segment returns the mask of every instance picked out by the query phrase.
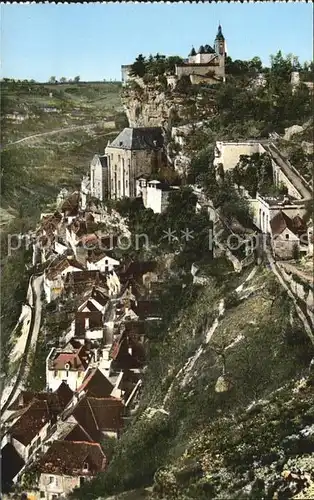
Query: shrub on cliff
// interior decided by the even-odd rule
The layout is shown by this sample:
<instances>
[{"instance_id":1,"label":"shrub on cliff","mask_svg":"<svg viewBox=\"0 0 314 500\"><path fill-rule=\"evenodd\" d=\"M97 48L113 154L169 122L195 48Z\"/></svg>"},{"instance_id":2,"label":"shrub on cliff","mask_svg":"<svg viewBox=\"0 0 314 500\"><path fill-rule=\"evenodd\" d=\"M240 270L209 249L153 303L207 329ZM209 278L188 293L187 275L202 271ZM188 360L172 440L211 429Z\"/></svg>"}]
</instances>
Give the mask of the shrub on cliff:
<instances>
[{"instance_id":1,"label":"shrub on cliff","mask_svg":"<svg viewBox=\"0 0 314 500\"><path fill-rule=\"evenodd\" d=\"M187 75L182 75L178 81L176 85L175 90L180 93L187 94L188 94L191 92L192 88L192 84L189 76Z\"/></svg>"}]
</instances>

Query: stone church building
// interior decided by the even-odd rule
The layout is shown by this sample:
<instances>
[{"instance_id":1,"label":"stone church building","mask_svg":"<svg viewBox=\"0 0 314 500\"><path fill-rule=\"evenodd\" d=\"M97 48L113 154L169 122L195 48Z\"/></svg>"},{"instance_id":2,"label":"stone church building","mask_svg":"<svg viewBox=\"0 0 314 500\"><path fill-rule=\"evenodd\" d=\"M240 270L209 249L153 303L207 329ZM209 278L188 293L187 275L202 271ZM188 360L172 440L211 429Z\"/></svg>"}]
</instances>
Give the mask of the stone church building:
<instances>
[{"instance_id":1,"label":"stone church building","mask_svg":"<svg viewBox=\"0 0 314 500\"><path fill-rule=\"evenodd\" d=\"M187 59L184 60L182 64L176 65L175 71L175 75L166 75L168 84L170 87L174 87L181 76L185 75L189 76L192 83L195 84L203 83L212 84L220 83L225 81L225 60L227 55L226 42L223 34L221 25L219 23L217 34L212 48L209 44L200 46L197 52L193 46ZM122 83L123 87L131 80L137 80L137 78L130 75L132 65L121 65Z\"/></svg>"},{"instance_id":2,"label":"stone church building","mask_svg":"<svg viewBox=\"0 0 314 500\"><path fill-rule=\"evenodd\" d=\"M91 194L101 200L108 198L115 199L126 197L132 198L136 197L136 180L142 176L149 176L157 173L162 165L164 157L163 147L164 145L164 138L162 128L158 127L142 127L140 128L125 128L105 149L105 155L95 155L90 166L90 190Z\"/></svg>"},{"instance_id":3,"label":"stone church building","mask_svg":"<svg viewBox=\"0 0 314 500\"><path fill-rule=\"evenodd\" d=\"M176 76L178 79L183 75L189 75L193 84L202 83L218 83L225 80L225 60L227 55L226 50L226 42L223 34L221 25L219 25L217 34L214 42L214 46L206 45L205 46L201 45L197 52L193 47L187 59L181 64L176 66Z\"/></svg>"}]
</instances>

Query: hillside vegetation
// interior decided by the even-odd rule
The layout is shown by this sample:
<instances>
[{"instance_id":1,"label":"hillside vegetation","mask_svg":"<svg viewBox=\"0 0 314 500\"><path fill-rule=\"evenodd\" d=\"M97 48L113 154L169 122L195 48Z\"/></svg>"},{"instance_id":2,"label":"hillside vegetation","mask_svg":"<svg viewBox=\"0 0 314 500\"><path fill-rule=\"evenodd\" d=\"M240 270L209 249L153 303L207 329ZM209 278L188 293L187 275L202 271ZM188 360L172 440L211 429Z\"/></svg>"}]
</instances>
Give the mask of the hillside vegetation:
<instances>
[{"instance_id":1,"label":"hillside vegetation","mask_svg":"<svg viewBox=\"0 0 314 500\"><path fill-rule=\"evenodd\" d=\"M297 379L306 373L313 350L294 311L292 304L273 279L267 268L261 267L252 273L243 290L235 295L233 290L248 277L249 271L241 276L225 275L225 286L211 274L207 287L194 286L187 276L181 280L169 281L160 298L165 314L164 323L150 335L150 362L144 378L144 388L139 413L119 442L108 472L74 494L74 498L106 498L111 494L153 485L153 490L146 492L147 498L172 499L274 498L275 491L279 492L278 498L292 498L293 491L298 492L303 481L292 487L287 473L301 468L313 480L313 464L309 454L314 451L313 437L304 430L313 420L313 384L306 378L299 389ZM221 393L215 392L215 387L222 372L221 352L225 353L227 372L231 390ZM226 310L219 320L219 304L222 297L231 297L225 302ZM217 320L218 324L215 330L210 329Z\"/></svg>"},{"instance_id":2,"label":"hillside vegetation","mask_svg":"<svg viewBox=\"0 0 314 500\"><path fill-rule=\"evenodd\" d=\"M120 96L121 83L106 83L38 84L27 82L4 82L2 86L1 159L1 195L2 224L5 224L14 217L18 220L30 217L36 220L42 207L54 200L61 187L75 188L88 168L90 161L94 153L103 153L106 143L126 124L121 111Z\"/></svg>"}]
</instances>

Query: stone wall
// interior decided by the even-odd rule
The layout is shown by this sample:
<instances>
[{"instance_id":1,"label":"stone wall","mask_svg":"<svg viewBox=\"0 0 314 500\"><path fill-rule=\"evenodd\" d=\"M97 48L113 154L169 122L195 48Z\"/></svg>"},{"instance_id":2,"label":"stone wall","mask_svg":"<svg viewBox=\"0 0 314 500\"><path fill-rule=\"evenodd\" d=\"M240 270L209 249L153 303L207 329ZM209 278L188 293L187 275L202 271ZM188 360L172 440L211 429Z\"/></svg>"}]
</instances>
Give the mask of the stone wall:
<instances>
[{"instance_id":1,"label":"stone wall","mask_svg":"<svg viewBox=\"0 0 314 500\"><path fill-rule=\"evenodd\" d=\"M273 239L272 243L274 252L276 256L280 259L286 260L294 258L295 251L299 249L300 245L299 238L295 235L290 230L286 228L280 235Z\"/></svg>"},{"instance_id":2,"label":"stone wall","mask_svg":"<svg viewBox=\"0 0 314 500\"><path fill-rule=\"evenodd\" d=\"M211 65L190 65L192 66L188 65L177 66L176 69L176 74L178 78L179 78L184 75L205 75L212 72L213 73L218 77L224 78L224 68L221 66L215 64Z\"/></svg>"},{"instance_id":3,"label":"stone wall","mask_svg":"<svg viewBox=\"0 0 314 500\"><path fill-rule=\"evenodd\" d=\"M219 79L208 76L204 76L193 74L194 75L190 75L191 84L196 85L203 83L209 85L217 84L221 83L221 80Z\"/></svg>"},{"instance_id":4,"label":"stone wall","mask_svg":"<svg viewBox=\"0 0 314 500\"><path fill-rule=\"evenodd\" d=\"M245 155L250 156L255 153L263 154L265 150L261 144L257 141L250 142L216 142L216 152L214 161L214 165L216 166L221 163L223 166L225 171L232 170L236 166L239 161L241 155Z\"/></svg>"},{"instance_id":5,"label":"stone wall","mask_svg":"<svg viewBox=\"0 0 314 500\"><path fill-rule=\"evenodd\" d=\"M302 198L301 194L299 192L288 178L283 171L277 164L273 159L272 161L272 165L274 173L276 185L278 185L282 184L286 187L288 191L288 195L289 195L296 199L301 200Z\"/></svg>"},{"instance_id":6,"label":"stone wall","mask_svg":"<svg viewBox=\"0 0 314 500\"><path fill-rule=\"evenodd\" d=\"M303 279L298 274L290 273L284 268L284 264L278 263L278 267L280 268L281 274L285 281L288 285L293 293L301 300L303 301L306 306L308 316L310 317L313 327L314 325L314 304L313 283L311 287L311 284Z\"/></svg>"},{"instance_id":7,"label":"stone wall","mask_svg":"<svg viewBox=\"0 0 314 500\"><path fill-rule=\"evenodd\" d=\"M156 151L139 150L135 151L127 150L120 148L112 148L108 146L105 151L109 159L109 196L112 198L120 198L124 196L131 197L136 197L136 178L143 174L150 174L158 171L162 165L163 159L163 154L162 150Z\"/></svg>"}]
</instances>

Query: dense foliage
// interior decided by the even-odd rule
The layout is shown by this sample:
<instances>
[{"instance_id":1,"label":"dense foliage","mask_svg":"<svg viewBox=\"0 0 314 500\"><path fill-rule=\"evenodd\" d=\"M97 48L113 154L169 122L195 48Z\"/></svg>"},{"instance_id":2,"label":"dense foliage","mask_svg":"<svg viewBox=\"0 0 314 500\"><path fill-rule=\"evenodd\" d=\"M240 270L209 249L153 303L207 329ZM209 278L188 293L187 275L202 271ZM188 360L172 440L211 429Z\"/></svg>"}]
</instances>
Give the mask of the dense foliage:
<instances>
[{"instance_id":1,"label":"dense foliage","mask_svg":"<svg viewBox=\"0 0 314 500\"><path fill-rule=\"evenodd\" d=\"M130 228L132 236L132 248L128 250L128 255L130 252L137 252L135 246L137 234L139 237L138 241L141 246L141 253L148 250L156 255L161 255L164 253L175 252L177 255L177 265L188 269L193 262L199 260L206 254L210 260L211 254L208 250L208 232L211 227L207 214L201 213L196 213L195 207L197 200L190 187L183 187L174 191L169 194L169 203L165 211L160 214L154 214L152 210L146 210L139 199L131 200L126 198L114 204L114 207L118 210L120 214L128 218ZM146 234L147 240L142 236ZM149 248L146 248L147 242Z\"/></svg>"},{"instance_id":2,"label":"dense foliage","mask_svg":"<svg viewBox=\"0 0 314 500\"><path fill-rule=\"evenodd\" d=\"M165 74L175 74L175 65L183 62L182 58L178 56L171 56L167 57L158 53L155 56L151 55L147 58L140 53L131 67L131 75L137 77L143 78L145 76L149 76L154 77L161 76Z\"/></svg>"}]
</instances>

